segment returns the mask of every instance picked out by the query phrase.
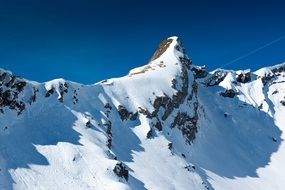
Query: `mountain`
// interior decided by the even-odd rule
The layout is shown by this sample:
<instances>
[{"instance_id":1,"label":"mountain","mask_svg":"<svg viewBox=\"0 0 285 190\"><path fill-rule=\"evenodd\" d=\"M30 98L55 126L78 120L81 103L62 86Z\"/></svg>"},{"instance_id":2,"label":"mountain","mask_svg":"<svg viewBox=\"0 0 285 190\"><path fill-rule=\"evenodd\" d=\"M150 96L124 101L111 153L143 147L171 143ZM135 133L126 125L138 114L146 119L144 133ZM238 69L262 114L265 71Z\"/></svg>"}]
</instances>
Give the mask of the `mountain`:
<instances>
[{"instance_id":1,"label":"mountain","mask_svg":"<svg viewBox=\"0 0 285 190\"><path fill-rule=\"evenodd\" d=\"M284 175L285 146L283 141L285 126L285 64L264 68L254 72L249 70L231 71L219 69L209 73L205 67L194 66L187 56L180 40L176 37L170 37L162 42L147 65L131 70L127 76L106 80L90 85L84 85L62 79L41 83L30 81L16 76L8 71L0 70L0 189L8 190L12 189L23 190L57 189L142 190L146 189L153 190L242 190L283 190L285 186Z\"/></svg>"}]
</instances>

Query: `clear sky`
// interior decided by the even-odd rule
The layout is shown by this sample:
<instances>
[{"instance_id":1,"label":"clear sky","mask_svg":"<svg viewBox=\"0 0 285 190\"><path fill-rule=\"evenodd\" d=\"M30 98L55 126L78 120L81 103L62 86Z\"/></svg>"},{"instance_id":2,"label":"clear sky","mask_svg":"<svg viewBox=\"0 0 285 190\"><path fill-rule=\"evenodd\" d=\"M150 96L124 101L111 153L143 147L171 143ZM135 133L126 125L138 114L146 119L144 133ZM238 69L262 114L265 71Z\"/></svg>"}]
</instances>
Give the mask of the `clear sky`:
<instances>
[{"instance_id":1,"label":"clear sky","mask_svg":"<svg viewBox=\"0 0 285 190\"><path fill-rule=\"evenodd\" d=\"M161 40L173 35L179 36L184 44L188 55L196 65L206 65L208 70L212 70L254 50L280 37L285 35L285 1L268 0L268 1L256 0L170 0L159 1L151 0L65 0L8 0L0 0L0 67L7 69L22 77L41 82L62 77L66 79L88 84L94 83L107 78L123 76L131 69L146 64ZM243 69L250 68L254 70L264 66L277 64L285 61L285 38L277 42L227 66L226 69Z\"/></svg>"}]
</instances>

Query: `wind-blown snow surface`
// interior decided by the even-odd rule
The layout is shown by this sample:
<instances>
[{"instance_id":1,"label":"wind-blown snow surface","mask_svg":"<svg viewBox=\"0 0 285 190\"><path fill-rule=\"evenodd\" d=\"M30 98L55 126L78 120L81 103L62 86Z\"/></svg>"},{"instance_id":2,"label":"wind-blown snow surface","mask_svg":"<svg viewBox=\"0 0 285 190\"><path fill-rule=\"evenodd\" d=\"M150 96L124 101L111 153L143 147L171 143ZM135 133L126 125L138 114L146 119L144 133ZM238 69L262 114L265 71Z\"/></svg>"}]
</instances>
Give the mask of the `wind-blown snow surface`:
<instances>
[{"instance_id":1,"label":"wind-blown snow surface","mask_svg":"<svg viewBox=\"0 0 285 190\"><path fill-rule=\"evenodd\" d=\"M285 188L284 174L285 146L283 141L285 126L285 64L261 69L255 72L218 70L209 73L202 67L194 66L186 55L179 39L172 37L162 42L148 65L133 70L125 77L106 80L93 85L84 85L59 79L44 83L38 83L15 77L11 72L0 70L0 189L8 190L13 189L84 189L115 190L128 189L141 190L145 189L154 190L202 190L206 189L229 190L257 190L281 190ZM121 164L123 172L114 172L114 168Z\"/></svg>"}]
</instances>

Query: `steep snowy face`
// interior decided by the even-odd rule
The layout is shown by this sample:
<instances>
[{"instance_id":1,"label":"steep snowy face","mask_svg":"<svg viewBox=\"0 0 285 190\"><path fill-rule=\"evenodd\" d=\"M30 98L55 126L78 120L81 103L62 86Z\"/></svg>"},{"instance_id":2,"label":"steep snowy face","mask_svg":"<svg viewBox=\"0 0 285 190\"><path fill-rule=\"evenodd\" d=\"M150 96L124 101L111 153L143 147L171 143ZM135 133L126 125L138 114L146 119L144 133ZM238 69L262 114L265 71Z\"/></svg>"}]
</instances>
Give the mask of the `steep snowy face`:
<instances>
[{"instance_id":1,"label":"steep snowy face","mask_svg":"<svg viewBox=\"0 0 285 190\"><path fill-rule=\"evenodd\" d=\"M285 94L285 64L261 69L255 72L249 70L237 71L217 70L209 73L205 67L194 66L187 56L180 40L176 37L170 37L161 43L147 65L131 70L127 76L102 81L93 85L83 85L62 79L58 79L43 83L33 82L14 76L11 72L0 70L0 189L136 189L166 190L174 189L185 190L190 188L195 190L212 189L283 189L285 185L282 179L285 166L282 162L285 158L284 136Z\"/></svg>"}]
</instances>

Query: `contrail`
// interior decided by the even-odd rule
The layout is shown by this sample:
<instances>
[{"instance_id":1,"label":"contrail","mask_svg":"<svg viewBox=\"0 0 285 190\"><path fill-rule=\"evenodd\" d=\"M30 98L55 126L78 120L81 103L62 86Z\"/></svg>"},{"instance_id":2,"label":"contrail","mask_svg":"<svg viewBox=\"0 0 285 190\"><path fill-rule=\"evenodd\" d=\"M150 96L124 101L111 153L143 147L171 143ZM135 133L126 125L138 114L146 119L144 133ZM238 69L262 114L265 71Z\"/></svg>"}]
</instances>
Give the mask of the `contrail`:
<instances>
[{"instance_id":1,"label":"contrail","mask_svg":"<svg viewBox=\"0 0 285 190\"><path fill-rule=\"evenodd\" d=\"M224 68L224 67L232 64L251 55L271 45L275 43L281 41L279 40L285 39L285 35L283 36L282 36L264 45L249 52L239 57L238 57L235 59L226 63L219 68Z\"/></svg>"}]
</instances>

